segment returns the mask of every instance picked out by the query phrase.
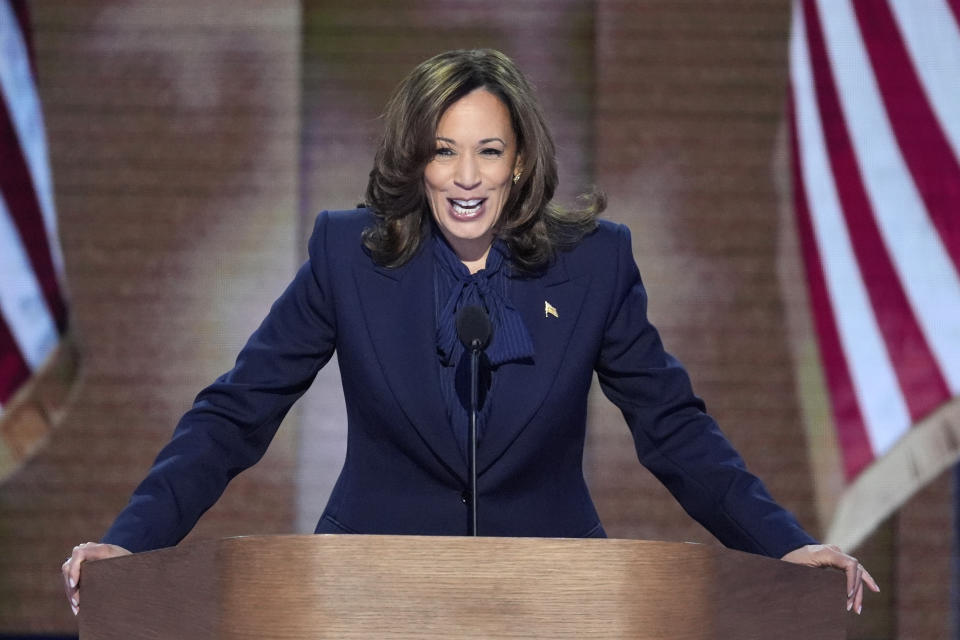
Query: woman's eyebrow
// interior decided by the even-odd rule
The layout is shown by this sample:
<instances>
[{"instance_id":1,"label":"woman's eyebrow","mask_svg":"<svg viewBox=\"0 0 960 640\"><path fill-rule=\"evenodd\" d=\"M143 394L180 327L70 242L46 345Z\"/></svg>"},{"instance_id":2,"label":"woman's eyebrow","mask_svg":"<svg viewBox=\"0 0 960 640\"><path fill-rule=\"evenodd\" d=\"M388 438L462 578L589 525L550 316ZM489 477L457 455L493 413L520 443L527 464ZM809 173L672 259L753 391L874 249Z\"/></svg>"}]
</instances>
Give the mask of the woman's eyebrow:
<instances>
[{"instance_id":1,"label":"woman's eyebrow","mask_svg":"<svg viewBox=\"0 0 960 640\"><path fill-rule=\"evenodd\" d=\"M481 145L486 144L492 142L498 142L506 146L506 142L502 139L498 137L493 137L489 138L485 138L477 142ZM445 137L441 136L437 136L436 140L445 142L456 145L456 141L452 139Z\"/></svg>"}]
</instances>

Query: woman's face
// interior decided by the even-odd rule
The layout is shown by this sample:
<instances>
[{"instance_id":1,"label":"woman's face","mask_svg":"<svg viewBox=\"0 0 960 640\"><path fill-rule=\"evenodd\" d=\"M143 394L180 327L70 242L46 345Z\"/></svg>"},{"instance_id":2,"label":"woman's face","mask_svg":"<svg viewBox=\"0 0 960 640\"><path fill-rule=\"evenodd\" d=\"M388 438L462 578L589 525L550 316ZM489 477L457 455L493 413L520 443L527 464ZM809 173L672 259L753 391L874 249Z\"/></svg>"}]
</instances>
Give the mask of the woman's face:
<instances>
[{"instance_id":1,"label":"woman's face","mask_svg":"<svg viewBox=\"0 0 960 640\"><path fill-rule=\"evenodd\" d=\"M451 105L440 118L436 133L436 154L425 168L424 177L426 192L434 218L451 247L472 272L484 267L487 254L493 240L493 228L502 212L518 162L516 139L507 107L497 96L482 88L478 88Z\"/></svg>"}]
</instances>

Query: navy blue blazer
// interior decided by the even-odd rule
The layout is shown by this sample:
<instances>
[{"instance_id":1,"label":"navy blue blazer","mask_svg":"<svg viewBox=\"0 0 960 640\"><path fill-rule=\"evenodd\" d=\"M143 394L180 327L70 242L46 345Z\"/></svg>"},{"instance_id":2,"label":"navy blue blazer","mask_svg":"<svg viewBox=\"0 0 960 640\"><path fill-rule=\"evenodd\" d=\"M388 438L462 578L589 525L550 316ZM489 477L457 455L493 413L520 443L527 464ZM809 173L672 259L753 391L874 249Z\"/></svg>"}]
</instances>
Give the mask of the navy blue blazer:
<instances>
[{"instance_id":1,"label":"navy blue blazer","mask_svg":"<svg viewBox=\"0 0 960 640\"><path fill-rule=\"evenodd\" d=\"M402 267L391 269L375 265L360 243L361 230L373 223L368 211L321 212L309 243L309 258L240 353L234 368L201 393L103 540L137 551L177 544L221 494L232 477L261 458L286 412L336 350L349 423L345 464L315 531L325 533L466 535L468 530L467 464L450 427L441 391L435 335L432 251L423 250ZM729 547L776 557L812 541L790 514L775 503L705 412L680 364L664 350L657 332L647 319L647 299L633 256L628 228L601 220L598 229L569 251L563 251L540 277L509 277L509 298L521 314L534 342L534 359L500 365L486 429L478 450L480 534L494 536L598 537L605 536L582 473L588 391L595 371L605 395L620 408L633 435L639 460L664 483L689 514ZM544 312L548 302L557 315Z\"/></svg>"}]
</instances>

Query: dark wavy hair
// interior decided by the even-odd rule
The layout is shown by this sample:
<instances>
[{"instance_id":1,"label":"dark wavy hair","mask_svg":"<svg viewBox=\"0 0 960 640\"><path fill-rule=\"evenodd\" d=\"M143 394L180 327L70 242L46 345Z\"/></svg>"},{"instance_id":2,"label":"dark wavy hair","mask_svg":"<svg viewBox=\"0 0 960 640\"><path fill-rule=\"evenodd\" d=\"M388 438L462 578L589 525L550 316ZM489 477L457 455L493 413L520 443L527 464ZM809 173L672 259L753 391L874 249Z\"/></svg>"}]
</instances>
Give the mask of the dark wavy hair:
<instances>
[{"instance_id":1,"label":"dark wavy hair","mask_svg":"<svg viewBox=\"0 0 960 640\"><path fill-rule=\"evenodd\" d=\"M548 263L558 248L574 244L595 228L597 216L605 209L605 198L601 191L578 197L584 207L577 209L563 209L552 203L558 180L554 143L532 88L514 63L501 52L487 49L449 51L430 58L416 67L396 88L385 109L383 134L378 146L366 191L365 202L375 216L377 222L363 233L363 242L378 265L399 267L415 255L428 231L431 213L424 186L424 169L436 153L436 132L441 115L456 101L478 88L484 88L500 98L507 107L518 143L522 172L519 182L512 186L493 232L508 245L513 264L522 271L536 271Z\"/></svg>"}]
</instances>

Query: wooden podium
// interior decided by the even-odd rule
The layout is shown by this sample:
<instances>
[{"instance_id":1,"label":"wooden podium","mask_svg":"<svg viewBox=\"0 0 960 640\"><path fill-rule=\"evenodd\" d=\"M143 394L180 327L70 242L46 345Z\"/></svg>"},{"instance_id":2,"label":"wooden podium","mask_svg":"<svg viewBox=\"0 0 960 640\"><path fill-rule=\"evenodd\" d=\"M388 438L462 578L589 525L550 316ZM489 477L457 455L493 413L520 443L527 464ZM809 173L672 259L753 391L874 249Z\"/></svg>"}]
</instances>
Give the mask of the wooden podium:
<instances>
[{"instance_id":1,"label":"wooden podium","mask_svg":"<svg viewBox=\"0 0 960 640\"><path fill-rule=\"evenodd\" d=\"M836 639L845 638L845 578L838 572L805 567L708 545L609 539L485 538L349 535L248 536L185 544L178 547L89 563L83 571L79 620L81 640L179 639L428 638L629 638L682 640L705 639Z\"/></svg>"}]
</instances>

